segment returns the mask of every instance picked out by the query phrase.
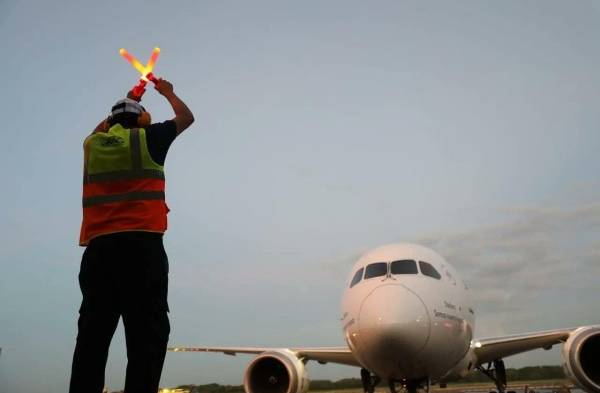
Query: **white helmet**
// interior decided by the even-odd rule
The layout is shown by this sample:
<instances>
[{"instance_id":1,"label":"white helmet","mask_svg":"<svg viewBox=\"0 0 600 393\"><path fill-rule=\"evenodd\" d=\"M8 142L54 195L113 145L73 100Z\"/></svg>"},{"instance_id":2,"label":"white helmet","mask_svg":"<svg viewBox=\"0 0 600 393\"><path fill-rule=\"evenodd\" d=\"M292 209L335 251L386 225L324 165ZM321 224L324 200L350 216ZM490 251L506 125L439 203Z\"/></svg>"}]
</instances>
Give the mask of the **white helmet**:
<instances>
[{"instance_id":1,"label":"white helmet","mask_svg":"<svg viewBox=\"0 0 600 393\"><path fill-rule=\"evenodd\" d=\"M111 110L111 116L115 116L116 114L123 113L132 113L138 115L145 111L144 107L136 101L129 98L125 98L118 101L114 105Z\"/></svg>"}]
</instances>

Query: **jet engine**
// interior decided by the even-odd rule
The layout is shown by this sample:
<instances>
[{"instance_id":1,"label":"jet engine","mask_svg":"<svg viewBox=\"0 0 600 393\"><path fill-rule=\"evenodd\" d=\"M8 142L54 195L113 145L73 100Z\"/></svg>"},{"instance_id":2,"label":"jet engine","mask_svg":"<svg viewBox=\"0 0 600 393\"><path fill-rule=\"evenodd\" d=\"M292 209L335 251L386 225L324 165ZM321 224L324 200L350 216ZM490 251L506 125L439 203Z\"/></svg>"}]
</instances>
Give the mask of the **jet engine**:
<instances>
[{"instance_id":1,"label":"jet engine","mask_svg":"<svg viewBox=\"0 0 600 393\"><path fill-rule=\"evenodd\" d=\"M600 392L600 327L586 327L577 329L571 333L562 350L564 371L569 378L587 392Z\"/></svg>"},{"instance_id":2,"label":"jet engine","mask_svg":"<svg viewBox=\"0 0 600 393\"><path fill-rule=\"evenodd\" d=\"M296 356L292 351L285 349L264 352L258 355L246 368L244 380L245 393L307 393L309 382L303 361Z\"/></svg>"}]
</instances>

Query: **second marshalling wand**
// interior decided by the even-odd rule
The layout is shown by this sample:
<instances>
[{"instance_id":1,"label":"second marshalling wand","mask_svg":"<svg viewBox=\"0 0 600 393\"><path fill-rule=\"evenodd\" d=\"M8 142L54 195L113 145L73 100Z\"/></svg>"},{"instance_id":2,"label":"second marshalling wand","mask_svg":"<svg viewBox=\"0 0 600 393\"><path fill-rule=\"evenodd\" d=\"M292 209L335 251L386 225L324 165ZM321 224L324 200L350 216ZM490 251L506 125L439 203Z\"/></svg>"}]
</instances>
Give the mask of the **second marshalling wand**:
<instances>
[{"instance_id":1,"label":"second marshalling wand","mask_svg":"<svg viewBox=\"0 0 600 393\"><path fill-rule=\"evenodd\" d=\"M154 76L152 72L160 53L160 48L156 47L153 50L148 62L144 67L137 59L124 48L119 49L120 55L130 63L141 75L140 82L131 89L135 99L139 101L145 92L148 81L152 81L155 85L159 79Z\"/></svg>"}]
</instances>

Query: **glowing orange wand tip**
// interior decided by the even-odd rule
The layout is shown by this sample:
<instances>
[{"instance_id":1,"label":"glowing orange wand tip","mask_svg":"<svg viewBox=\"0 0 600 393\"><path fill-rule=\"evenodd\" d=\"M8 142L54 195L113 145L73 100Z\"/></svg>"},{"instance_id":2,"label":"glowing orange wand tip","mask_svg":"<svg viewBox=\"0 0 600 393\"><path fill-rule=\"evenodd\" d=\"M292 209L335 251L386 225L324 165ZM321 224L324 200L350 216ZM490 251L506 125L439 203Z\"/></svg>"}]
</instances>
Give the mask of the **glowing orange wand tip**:
<instances>
[{"instance_id":1,"label":"glowing orange wand tip","mask_svg":"<svg viewBox=\"0 0 600 393\"><path fill-rule=\"evenodd\" d=\"M145 71L145 67L132 55L126 50L126 49L122 48L119 51L120 55L128 61L140 74L144 75L148 72Z\"/></svg>"},{"instance_id":2,"label":"glowing orange wand tip","mask_svg":"<svg viewBox=\"0 0 600 393\"><path fill-rule=\"evenodd\" d=\"M160 48L156 47L155 47L146 66L146 74L152 72L152 71L160 53Z\"/></svg>"}]
</instances>

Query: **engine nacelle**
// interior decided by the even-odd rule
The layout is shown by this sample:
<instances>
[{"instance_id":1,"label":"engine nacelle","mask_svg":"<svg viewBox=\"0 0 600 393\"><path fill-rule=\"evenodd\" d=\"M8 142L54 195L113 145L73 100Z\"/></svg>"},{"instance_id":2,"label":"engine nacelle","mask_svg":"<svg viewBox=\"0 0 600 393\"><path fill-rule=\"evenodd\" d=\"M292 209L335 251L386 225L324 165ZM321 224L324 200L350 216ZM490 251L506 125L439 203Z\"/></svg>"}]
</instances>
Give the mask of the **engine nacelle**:
<instances>
[{"instance_id":1,"label":"engine nacelle","mask_svg":"<svg viewBox=\"0 0 600 393\"><path fill-rule=\"evenodd\" d=\"M577 329L571 333L562 350L563 360L563 367L566 374L571 380L584 390L588 392L600 393L600 327L585 327Z\"/></svg>"},{"instance_id":2,"label":"engine nacelle","mask_svg":"<svg viewBox=\"0 0 600 393\"><path fill-rule=\"evenodd\" d=\"M245 393L306 393L309 386L309 382L303 361L296 356L292 351L285 349L262 352L246 368L244 380Z\"/></svg>"}]
</instances>

